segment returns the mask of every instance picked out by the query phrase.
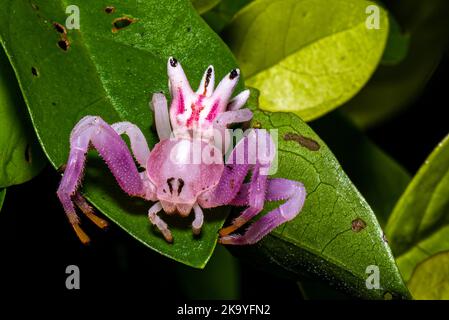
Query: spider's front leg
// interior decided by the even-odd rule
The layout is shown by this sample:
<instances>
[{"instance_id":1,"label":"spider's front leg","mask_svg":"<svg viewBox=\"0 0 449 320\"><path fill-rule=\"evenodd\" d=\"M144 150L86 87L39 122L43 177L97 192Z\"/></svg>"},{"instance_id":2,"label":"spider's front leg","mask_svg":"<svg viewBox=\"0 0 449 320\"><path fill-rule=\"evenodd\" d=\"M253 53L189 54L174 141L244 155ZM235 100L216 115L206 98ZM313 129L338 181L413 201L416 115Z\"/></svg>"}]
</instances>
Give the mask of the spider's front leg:
<instances>
[{"instance_id":1,"label":"spider's front leg","mask_svg":"<svg viewBox=\"0 0 449 320\"><path fill-rule=\"evenodd\" d=\"M95 216L92 209L77 191L83 175L88 150L91 144L96 149L107 164L122 189L129 195L150 198L151 193L146 182L139 173L126 143L121 139L120 134L126 133L130 138L131 146L136 159L142 167L145 167L149 154L149 149L142 133L135 125L127 122L116 123L112 127L99 117L91 116L86 116L76 125L72 131L70 139L70 155L62 179L57 192L58 197L73 228L80 239L84 243L89 243L89 238L79 226L79 219L75 210L75 204L89 218L99 226L103 227L107 225L105 221Z\"/></svg>"},{"instance_id":2,"label":"spider's front leg","mask_svg":"<svg viewBox=\"0 0 449 320\"><path fill-rule=\"evenodd\" d=\"M212 193L205 195L203 207L222 205L249 206L230 225L220 231L220 243L239 245L255 243L281 224L294 218L301 210L304 203L306 193L304 187L301 183L284 179L277 179L269 180L267 175L274 155L275 147L270 135L265 130L256 130L239 142L227 160L233 163L227 165L219 183ZM288 200L278 208L270 212L250 226L243 235L229 235L241 227L263 210L264 201L276 201L279 200ZM251 182L244 184L243 182L250 169L252 171ZM262 158L261 151L266 154ZM268 149L269 155L265 153Z\"/></svg>"}]
</instances>

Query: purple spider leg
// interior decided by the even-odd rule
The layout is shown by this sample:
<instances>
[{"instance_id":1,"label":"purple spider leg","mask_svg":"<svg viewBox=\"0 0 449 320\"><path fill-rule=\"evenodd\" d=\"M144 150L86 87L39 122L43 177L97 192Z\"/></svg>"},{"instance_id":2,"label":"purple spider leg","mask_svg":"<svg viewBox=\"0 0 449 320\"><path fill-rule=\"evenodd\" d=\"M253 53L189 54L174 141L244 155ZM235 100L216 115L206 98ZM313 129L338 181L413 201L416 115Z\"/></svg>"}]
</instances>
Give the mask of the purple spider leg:
<instances>
[{"instance_id":1,"label":"purple spider leg","mask_svg":"<svg viewBox=\"0 0 449 320\"><path fill-rule=\"evenodd\" d=\"M230 204L235 197L237 197L246 176L251 169L252 172L251 181L249 185L248 200L243 204L249 206L240 216L233 221L232 225L221 230L219 235L224 236L234 231L242 226L248 221L262 210L265 199L265 192L267 185L267 177L264 171L268 171L272 158L265 159L263 163L256 153L256 147L258 142L262 143L265 138L268 143L270 150L274 151L274 144L269 134L262 130L254 130L240 141L231 153L228 159L221 178L215 189L200 196L199 201L201 207L207 208Z\"/></svg>"},{"instance_id":2,"label":"purple spider leg","mask_svg":"<svg viewBox=\"0 0 449 320\"><path fill-rule=\"evenodd\" d=\"M274 229L280 225L295 218L301 211L305 201L306 193L305 189L302 183L286 179L278 178L268 180L268 186L265 200L272 201L287 200L277 208L271 211L257 221L250 225L246 232L242 235L230 235L219 238L220 243L225 244L238 245L253 244L257 242ZM239 196L230 204L239 205L244 205L244 200L249 194L249 187L245 185Z\"/></svg>"},{"instance_id":3,"label":"purple spider leg","mask_svg":"<svg viewBox=\"0 0 449 320\"><path fill-rule=\"evenodd\" d=\"M70 152L65 171L57 192L58 197L71 224L77 235L83 243L89 243L89 238L82 230L79 225L79 218L76 213L74 203L75 202L88 217L91 216L92 210L87 207L87 203L77 191L82 178L86 160L86 155L91 144L106 162L116 179L121 188L128 194L132 196L136 196L145 197L148 193L144 187L144 183L125 142L120 137L118 133L100 117L86 116L76 125L72 131L70 139ZM131 135L131 144L136 151L141 147L141 141L136 141L135 136ZM147 155L139 149L137 157L139 161L144 159ZM135 129L128 128L124 131L136 133Z\"/></svg>"}]
</instances>

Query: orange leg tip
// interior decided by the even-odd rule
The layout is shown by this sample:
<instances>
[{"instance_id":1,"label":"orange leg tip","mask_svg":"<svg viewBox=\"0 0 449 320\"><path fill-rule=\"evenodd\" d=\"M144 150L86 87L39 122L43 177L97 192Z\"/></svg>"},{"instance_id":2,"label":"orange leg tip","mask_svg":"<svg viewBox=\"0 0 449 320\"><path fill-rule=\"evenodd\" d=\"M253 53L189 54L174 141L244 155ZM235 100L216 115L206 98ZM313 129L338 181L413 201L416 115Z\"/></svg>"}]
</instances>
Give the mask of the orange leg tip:
<instances>
[{"instance_id":1,"label":"orange leg tip","mask_svg":"<svg viewBox=\"0 0 449 320\"><path fill-rule=\"evenodd\" d=\"M96 225L100 228L103 229L107 228L109 224L108 223L107 221L97 216L91 212L89 211L87 211L83 213Z\"/></svg>"},{"instance_id":2,"label":"orange leg tip","mask_svg":"<svg viewBox=\"0 0 449 320\"><path fill-rule=\"evenodd\" d=\"M170 231L167 230L166 232L163 232L163 235L165 239L168 243L173 243L173 237Z\"/></svg>"},{"instance_id":3,"label":"orange leg tip","mask_svg":"<svg viewBox=\"0 0 449 320\"><path fill-rule=\"evenodd\" d=\"M225 236L228 235L232 233L240 227L235 225L231 225L225 228L223 228L219 231L219 235L221 236Z\"/></svg>"},{"instance_id":4,"label":"orange leg tip","mask_svg":"<svg viewBox=\"0 0 449 320\"><path fill-rule=\"evenodd\" d=\"M90 243L90 239L87 235L81 228L78 224L72 224L72 226L77 236L81 242L85 245L86 245Z\"/></svg>"}]
</instances>

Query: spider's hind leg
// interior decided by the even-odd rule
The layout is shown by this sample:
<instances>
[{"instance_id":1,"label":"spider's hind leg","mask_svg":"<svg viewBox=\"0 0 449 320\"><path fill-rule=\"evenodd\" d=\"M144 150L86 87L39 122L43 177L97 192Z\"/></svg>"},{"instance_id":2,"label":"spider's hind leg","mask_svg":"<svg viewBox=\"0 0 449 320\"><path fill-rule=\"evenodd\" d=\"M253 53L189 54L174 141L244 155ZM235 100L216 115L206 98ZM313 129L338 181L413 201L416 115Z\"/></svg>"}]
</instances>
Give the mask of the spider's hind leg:
<instances>
[{"instance_id":1,"label":"spider's hind leg","mask_svg":"<svg viewBox=\"0 0 449 320\"><path fill-rule=\"evenodd\" d=\"M89 243L89 238L83 231L80 226L79 218L75 210L75 204L79 207L87 217L100 227L104 227L108 225L104 220L94 215L92 209L78 192L78 188L82 179L86 160L86 155L91 144L98 151L100 155L105 161L121 188L129 195L134 196L145 197L145 188L132 156L126 144L114 129L99 117L90 116L86 116L76 125L72 131L70 139L70 152L68 161L65 167L64 174L57 192L58 197L71 224L77 235L83 243ZM133 137L130 145L136 146L135 140ZM142 159L145 155L141 153Z\"/></svg>"}]
</instances>

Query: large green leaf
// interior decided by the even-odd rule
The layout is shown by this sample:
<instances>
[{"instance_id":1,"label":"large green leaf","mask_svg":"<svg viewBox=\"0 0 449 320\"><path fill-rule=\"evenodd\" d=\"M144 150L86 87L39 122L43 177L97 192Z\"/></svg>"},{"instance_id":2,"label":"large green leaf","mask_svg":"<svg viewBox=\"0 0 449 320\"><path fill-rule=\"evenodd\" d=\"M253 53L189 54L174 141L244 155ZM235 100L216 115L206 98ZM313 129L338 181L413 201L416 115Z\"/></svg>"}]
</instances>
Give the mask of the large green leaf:
<instances>
[{"instance_id":1,"label":"large green leaf","mask_svg":"<svg viewBox=\"0 0 449 320\"><path fill-rule=\"evenodd\" d=\"M399 23L406 33L410 35L410 42L406 57L397 65L381 65L376 71L366 86L352 99L342 107L359 127L371 127L379 124L398 114L411 104L416 97L420 94L438 65L449 39L449 1L445 0L422 1L418 0L400 0L396 1L388 1Z\"/></svg>"},{"instance_id":2,"label":"large green leaf","mask_svg":"<svg viewBox=\"0 0 449 320\"><path fill-rule=\"evenodd\" d=\"M155 133L151 131L152 116L148 105L152 92L167 91L166 61L171 54L181 60L192 85L199 84L202 74L209 64L215 65L217 77L223 76L236 65L231 53L197 14L188 0L150 0L142 2L113 0L92 2L88 0L60 1L22 1L0 0L0 32L4 46L17 75L35 127L45 152L56 169L67 161L69 149L69 134L76 123L85 115L99 115L110 123L123 120L131 121L140 127L152 147L157 141ZM173 232L174 244L168 244L150 225L146 217L150 204L125 197L102 162L90 156L84 190L89 200L102 212L133 236L151 248L176 260L195 267L204 267L216 244L217 232L224 220L225 211L206 212L206 221L200 238L193 237L189 224L190 219L175 218L167 219ZM78 6L80 10L80 30L65 30L55 23L64 24L67 17L66 8L69 4Z\"/></svg>"},{"instance_id":3,"label":"large green leaf","mask_svg":"<svg viewBox=\"0 0 449 320\"><path fill-rule=\"evenodd\" d=\"M361 193L362 193L373 210L381 226L384 227L394 207L411 180L409 173L369 139L343 114L337 110L311 123L312 127L325 142L335 155L344 170Z\"/></svg>"},{"instance_id":4,"label":"large green leaf","mask_svg":"<svg viewBox=\"0 0 449 320\"><path fill-rule=\"evenodd\" d=\"M408 286L415 299L430 300L449 300L449 250L435 255L418 264L408 284Z\"/></svg>"},{"instance_id":5,"label":"large green leaf","mask_svg":"<svg viewBox=\"0 0 449 320\"><path fill-rule=\"evenodd\" d=\"M32 129L30 120L12 69L2 48L0 46L0 151L0 188L18 184L28 181L40 172L46 162L35 135Z\"/></svg>"},{"instance_id":6,"label":"large green leaf","mask_svg":"<svg viewBox=\"0 0 449 320\"><path fill-rule=\"evenodd\" d=\"M372 210L344 172L329 148L306 123L294 114L282 113L270 113L258 110L253 106L255 114L251 124L253 127L278 130L278 170L274 176L303 181L308 194L301 214L293 220L282 225L254 246L233 249L235 253L267 268L273 268L277 272L283 271L294 277L313 276L350 293L365 298L382 299L391 295L398 298L408 298L409 294L402 280L387 242ZM369 276L366 272L367 267L373 265L378 266L380 273L380 289L367 289L366 280ZM280 203L266 203L264 213L276 207Z\"/></svg>"},{"instance_id":7,"label":"large green leaf","mask_svg":"<svg viewBox=\"0 0 449 320\"><path fill-rule=\"evenodd\" d=\"M422 166L398 202L387 224L386 233L390 241L393 251L397 257L397 262L405 281L409 280L416 265L430 256L440 252L449 250L449 135L436 148Z\"/></svg>"},{"instance_id":8,"label":"large green leaf","mask_svg":"<svg viewBox=\"0 0 449 320\"><path fill-rule=\"evenodd\" d=\"M1 210L4 200L6 193L6 188L2 188L4 189L0 189L0 210Z\"/></svg>"},{"instance_id":9,"label":"large green leaf","mask_svg":"<svg viewBox=\"0 0 449 320\"><path fill-rule=\"evenodd\" d=\"M378 6L380 13L379 29L369 29L366 24L367 19L366 8L375 2L363 0L342 0L338 1L318 0L257 0L243 8L235 17L226 32L226 39L238 60L250 86L258 88L261 92L261 108L270 111L295 112L305 120L312 120L341 105L357 93L364 85L374 71L382 55L388 35L388 23L387 12Z\"/></svg>"}]
</instances>

